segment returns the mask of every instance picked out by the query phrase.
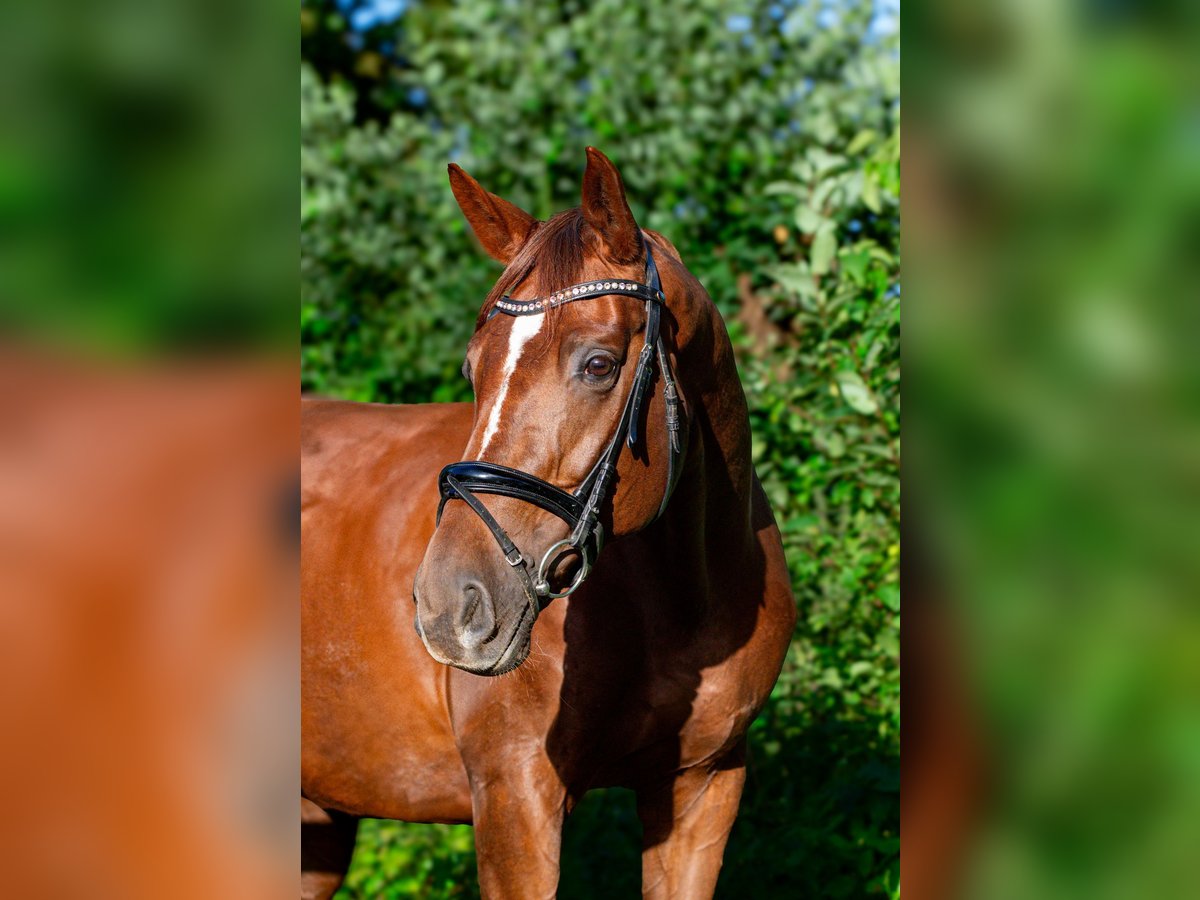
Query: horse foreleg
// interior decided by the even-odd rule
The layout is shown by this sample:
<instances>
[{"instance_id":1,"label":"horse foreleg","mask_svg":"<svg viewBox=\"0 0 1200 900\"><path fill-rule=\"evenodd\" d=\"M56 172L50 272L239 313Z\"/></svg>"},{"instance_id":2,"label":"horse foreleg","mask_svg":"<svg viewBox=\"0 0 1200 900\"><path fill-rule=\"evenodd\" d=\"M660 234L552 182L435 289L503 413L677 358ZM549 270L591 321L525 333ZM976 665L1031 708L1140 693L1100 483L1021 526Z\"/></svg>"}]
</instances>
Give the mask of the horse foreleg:
<instances>
[{"instance_id":1,"label":"horse foreleg","mask_svg":"<svg viewBox=\"0 0 1200 900\"><path fill-rule=\"evenodd\" d=\"M642 883L644 898L704 900L713 896L727 839L735 819L745 779L745 755L742 747L717 764L685 770L663 785L638 792L638 813L643 825Z\"/></svg>"},{"instance_id":2,"label":"horse foreleg","mask_svg":"<svg viewBox=\"0 0 1200 900\"><path fill-rule=\"evenodd\" d=\"M476 852L481 895L488 900L548 900L556 895L559 872L565 793L548 761L527 764L487 776L472 773L472 794Z\"/></svg>"},{"instance_id":3,"label":"horse foreleg","mask_svg":"<svg viewBox=\"0 0 1200 900\"><path fill-rule=\"evenodd\" d=\"M341 885L351 860L357 833L358 819L341 813L324 810L302 797L301 802L301 858L302 863L301 886L302 900L329 900Z\"/></svg>"}]
</instances>

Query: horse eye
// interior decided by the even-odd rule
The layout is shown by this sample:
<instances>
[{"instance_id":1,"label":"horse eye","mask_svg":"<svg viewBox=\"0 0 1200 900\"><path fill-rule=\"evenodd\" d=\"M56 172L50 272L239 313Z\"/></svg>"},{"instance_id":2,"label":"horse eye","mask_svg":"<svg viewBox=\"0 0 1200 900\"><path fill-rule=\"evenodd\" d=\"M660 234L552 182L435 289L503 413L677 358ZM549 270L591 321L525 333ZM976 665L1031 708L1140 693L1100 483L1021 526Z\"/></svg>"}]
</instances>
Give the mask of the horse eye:
<instances>
[{"instance_id":1,"label":"horse eye","mask_svg":"<svg viewBox=\"0 0 1200 900\"><path fill-rule=\"evenodd\" d=\"M464 378L469 382L471 381L471 369L469 360L464 359L463 365L461 370Z\"/></svg>"},{"instance_id":2,"label":"horse eye","mask_svg":"<svg viewBox=\"0 0 1200 900\"><path fill-rule=\"evenodd\" d=\"M591 378L600 379L608 377L614 370L614 362L610 357L603 355L596 355L589 358L584 368L585 374Z\"/></svg>"}]
</instances>

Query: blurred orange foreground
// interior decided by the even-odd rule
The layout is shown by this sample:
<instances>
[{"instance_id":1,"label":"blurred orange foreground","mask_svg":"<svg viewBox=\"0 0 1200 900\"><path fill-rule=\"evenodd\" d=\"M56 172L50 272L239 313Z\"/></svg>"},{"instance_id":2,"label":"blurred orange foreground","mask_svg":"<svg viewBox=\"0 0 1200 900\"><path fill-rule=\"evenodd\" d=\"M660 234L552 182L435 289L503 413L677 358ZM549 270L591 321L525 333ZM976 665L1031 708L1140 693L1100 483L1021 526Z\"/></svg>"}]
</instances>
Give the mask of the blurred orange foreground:
<instances>
[{"instance_id":1,"label":"blurred orange foreground","mask_svg":"<svg viewBox=\"0 0 1200 900\"><path fill-rule=\"evenodd\" d=\"M294 372L286 365L210 363L133 368L80 362L0 348L0 783L4 813L0 833L0 864L6 896L71 896L135 898L250 897L292 892L299 861L295 809L298 691L294 537L297 415Z\"/></svg>"}]
</instances>

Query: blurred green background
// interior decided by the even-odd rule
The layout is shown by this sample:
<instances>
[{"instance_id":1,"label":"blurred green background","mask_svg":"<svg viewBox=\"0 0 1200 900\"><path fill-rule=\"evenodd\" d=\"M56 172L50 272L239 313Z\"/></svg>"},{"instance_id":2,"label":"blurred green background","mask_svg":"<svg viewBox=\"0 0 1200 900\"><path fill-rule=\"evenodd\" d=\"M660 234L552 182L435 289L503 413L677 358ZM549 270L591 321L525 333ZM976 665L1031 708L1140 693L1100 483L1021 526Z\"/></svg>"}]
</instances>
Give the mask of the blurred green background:
<instances>
[{"instance_id":1,"label":"blurred green background","mask_svg":"<svg viewBox=\"0 0 1200 900\"><path fill-rule=\"evenodd\" d=\"M17 338L94 355L125 357L204 353L287 352L294 346L295 236L291 219L295 135L293 63L283 64L291 49L282 35L287 7L281 0L249 4L187 0L75 3L54 0L0 6L0 340Z\"/></svg>"},{"instance_id":2,"label":"blurred green background","mask_svg":"<svg viewBox=\"0 0 1200 900\"><path fill-rule=\"evenodd\" d=\"M301 322L303 387L310 392L358 400L412 402L470 399L459 368L476 310L500 270L477 248L447 186L445 165L457 161L491 190L542 217L577 204L586 145L597 145L619 165L640 224L666 233L710 292L730 326L751 411L755 460L784 535L800 616L792 649L771 702L752 728L753 762L719 886L720 896L897 896L899 855L899 62L897 9L889 4L627 0L552 3L304 1L302 5ZM343 897L460 897L477 893L470 829L366 821ZM628 791L590 794L566 826L561 888L564 898L639 895L639 828Z\"/></svg>"},{"instance_id":3,"label":"blurred green background","mask_svg":"<svg viewBox=\"0 0 1200 900\"><path fill-rule=\"evenodd\" d=\"M988 898L1131 898L1195 896L1200 824L1200 414L1200 54L1200 8L1194 3L955 3L946 0L905 6L905 240L908 307L905 318L906 470L905 596L909 627L940 621L963 663L951 687L967 694L985 758L983 787L968 818L945 826L972 832L968 857L953 888L966 896ZM909 767L918 734L905 730L905 860L937 851L908 840L929 809ZM930 700L926 691L910 695L913 656L905 656L907 726ZM947 735L931 727L920 744L935 749Z\"/></svg>"}]
</instances>

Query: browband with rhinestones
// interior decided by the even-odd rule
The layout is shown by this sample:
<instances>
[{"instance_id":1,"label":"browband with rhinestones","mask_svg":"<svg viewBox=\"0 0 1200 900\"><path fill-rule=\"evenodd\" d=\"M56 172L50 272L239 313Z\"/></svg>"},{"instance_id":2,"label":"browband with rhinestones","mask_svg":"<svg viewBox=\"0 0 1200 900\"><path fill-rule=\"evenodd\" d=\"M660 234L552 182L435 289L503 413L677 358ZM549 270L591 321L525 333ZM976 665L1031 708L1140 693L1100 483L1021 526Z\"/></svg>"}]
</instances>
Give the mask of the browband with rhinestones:
<instances>
[{"instance_id":1,"label":"browband with rhinestones","mask_svg":"<svg viewBox=\"0 0 1200 900\"><path fill-rule=\"evenodd\" d=\"M660 291L648 285L631 281L615 280L604 280L578 284L545 297L520 300L507 295L498 300L488 315L488 319L499 313L517 316L537 314L569 302L613 294L619 294L650 302L663 303L665 299Z\"/></svg>"}]
</instances>

